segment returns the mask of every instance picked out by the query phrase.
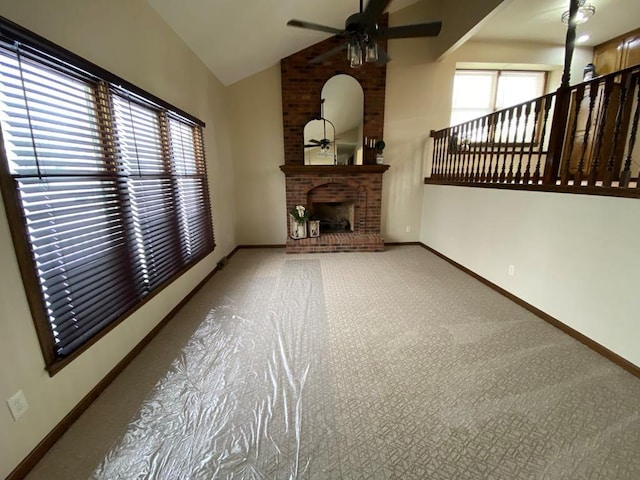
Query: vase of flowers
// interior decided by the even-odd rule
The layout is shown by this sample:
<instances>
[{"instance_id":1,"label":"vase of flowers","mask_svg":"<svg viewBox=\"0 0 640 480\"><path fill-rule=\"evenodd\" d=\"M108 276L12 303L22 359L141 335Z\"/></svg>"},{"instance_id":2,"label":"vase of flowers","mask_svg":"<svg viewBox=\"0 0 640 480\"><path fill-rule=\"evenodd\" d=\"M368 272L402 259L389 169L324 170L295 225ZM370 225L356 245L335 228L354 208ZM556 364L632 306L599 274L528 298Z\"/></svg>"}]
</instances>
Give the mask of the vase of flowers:
<instances>
[{"instance_id":1,"label":"vase of flowers","mask_svg":"<svg viewBox=\"0 0 640 480\"><path fill-rule=\"evenodd\" d=\"M307 238L307 221L309 217L309 213L305 207L301 205L296 205L290 212L289 216L290 220L290 232L291 238L296 239Z\"/></svg>"}]
</instances>

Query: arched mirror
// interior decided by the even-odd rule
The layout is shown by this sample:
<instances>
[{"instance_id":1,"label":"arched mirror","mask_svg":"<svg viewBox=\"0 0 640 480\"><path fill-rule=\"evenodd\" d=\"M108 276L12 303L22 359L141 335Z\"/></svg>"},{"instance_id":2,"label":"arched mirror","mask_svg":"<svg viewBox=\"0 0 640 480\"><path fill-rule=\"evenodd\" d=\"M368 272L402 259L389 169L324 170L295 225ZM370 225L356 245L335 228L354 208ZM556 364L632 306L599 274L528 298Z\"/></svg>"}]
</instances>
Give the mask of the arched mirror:
<instances>
[{"instance_id":1,"label":"arched mirror","mask_svg":"<svg viewBox=\"0 0 640 480\"><path fill-rule=\"evenodd\" d=\"M324 84L321 94L323 118L308 122L304 129L305 165L363 165L363 125L364 93L361 86L357 80L349 75L341 74L332 77Z\"/></svg>"}]
</instances>

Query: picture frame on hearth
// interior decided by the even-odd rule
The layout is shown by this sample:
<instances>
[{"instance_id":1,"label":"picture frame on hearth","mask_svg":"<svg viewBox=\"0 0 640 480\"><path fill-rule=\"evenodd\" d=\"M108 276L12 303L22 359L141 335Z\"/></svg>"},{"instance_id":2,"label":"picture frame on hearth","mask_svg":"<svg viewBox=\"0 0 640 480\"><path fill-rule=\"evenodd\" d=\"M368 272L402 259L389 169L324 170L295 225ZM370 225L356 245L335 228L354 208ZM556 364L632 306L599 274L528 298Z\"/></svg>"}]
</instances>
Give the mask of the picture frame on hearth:
<instances>
[{"instance_id":1,"label":"picture frame on hearth","mask_svg":"<svg viewBox=\"0 0 640 480\"><path fill-rule=\"evenodd\" d=\"M312 220L308 222L309 226L309 236L313 238L314 237L319 237L320 235L320 221L318 220Z\"/></svg>"}]
</instances>

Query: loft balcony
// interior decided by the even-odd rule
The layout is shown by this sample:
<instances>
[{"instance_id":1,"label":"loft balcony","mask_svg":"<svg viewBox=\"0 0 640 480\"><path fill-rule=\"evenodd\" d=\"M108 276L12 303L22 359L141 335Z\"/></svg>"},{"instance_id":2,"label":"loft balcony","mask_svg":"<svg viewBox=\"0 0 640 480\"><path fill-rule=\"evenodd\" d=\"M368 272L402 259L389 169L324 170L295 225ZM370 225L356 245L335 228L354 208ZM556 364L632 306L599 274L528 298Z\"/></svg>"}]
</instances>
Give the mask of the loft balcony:
<instances>
[{"instance_id":1,"label":"loft balcony","mask_svg":"<svg viewBox=\"0 0 640 480\"><path fill-rule=\"evenodd\" d=\"M640 64L632 67L569 87L562 87L557 91L458 125L431 132L434 142L431 175L425 179L425 183L580 193L640 198L640 150L637 139L640 110Z\"/></svg>"}]
</instances>

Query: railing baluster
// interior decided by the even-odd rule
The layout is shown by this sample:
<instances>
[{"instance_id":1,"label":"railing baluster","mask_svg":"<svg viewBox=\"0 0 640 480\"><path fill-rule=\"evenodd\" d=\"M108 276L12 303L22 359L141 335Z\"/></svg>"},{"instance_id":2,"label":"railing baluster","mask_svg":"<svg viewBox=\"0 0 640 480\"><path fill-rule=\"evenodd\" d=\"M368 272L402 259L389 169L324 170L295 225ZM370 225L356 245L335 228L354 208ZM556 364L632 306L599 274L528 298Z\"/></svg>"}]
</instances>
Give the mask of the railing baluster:
<instances>
[{"instance_id":1,"label":"railing baluster","mask_svg":"<svg viewBox=\"0 0 640 480\"><path fill-rule=\"evenodd\" d=\"M440 133L432 134L433 138L434 138L433 155L431 170L431 178L437 179L438 177L440 166L440 150L441 146L440 139L441 138Z\"/></svg>"},{"instance_id":2,"label":"railing baluster","mask_svg":"<svg viewBox=\"0 0 640 480\"><path fill-rule=\"evenodd\" d=\"M624 111L627 107L626 103L627 93L630 86L630 79L631 81L630 71L622 74L620 85L619 102L616 117L611 152L607 164L603 184L606 187L610 187L614 178L614 171L616 160L618 145L622 127Z\"/></svg>"},{"instance_id":3,"label":"railing baluster","mask_svg":"<svg viewBox=\"0 0 640 480\"><path fill-rule=\"evenodd\" d=\"M437 179L438 164L439 156L439 134L432 132L431 136L433 139L433 152L431 162L431 173L430 177L433 179Z\"/></svg>"},{"instance_id":4,"label":"railing baluster","mask_svg":"<svg viewBox=\"0 0 640 480\"><path fill-rule=\"evenodd\" d=\"M455 136L456 140L455 145L454 166L453 173L452 171L454 181L458 181L460 178L460 159L461 137L461 127L457 126L455 130Z\"/></svg>"},{"instance_id":5,"label":"railing baluster","mask_svg":"<svg viewBox=\"0 0 640 480\"><path fill-rule=\"evenodd\" d=\"M482 133L481 135L482 127L482 118L475 121L474 148L474 164L475 166L471 181L476 182L479 180L480 176L479 167L480 169L480 143L482 139Z\"/></svg>"},{"instance_id":6,"label":"railing baluster","mask_svg":"<svg viewBox=\"0 0 640 480\"><path fill-rule=\"evenodd\" d=\"M517 135L518 131L521 112L521 107L519 104L512 112L512 119L515 118L515 127L513 133L513 146L511 149L509 168L506 179L508 183L512 183L514 176L513 169L515 152L517 140ZM510 124L509 131L511 131L511 122Z\"/></svg>"},{"instance_id":7,"label":"railing baluster","mask_svg":"<svg viewBox=\"0 0 640 480\"><path fill-rule=\"evenodd\" d=\"M522 179L522 164L523 158L525 151L525 147L526 133L532 102L528 102L525 106L524 113L524 122L522 136L520 143L520 149L518 161L518 165L514 180L515 180L515 183L520 183Z\"/></svg>"},{"instance_id":8,"label":"railing baluster","mask_svg":"<svg viewBox=\"0 0 640 480\"><path fill-rule=\"evenodd\" d=\"M574 185L581 186L584 174L585 159L590 137L592 126L592 119L595 106L598 95L599 84L594 81L589 84L589 97L590 97L588 114L586 122L585 131L580 159L578 163L576 174L574 176Z\"/></svg>"},{"instance_id":9,"label":"railing baluster","mask_svg":"<svg viewBox=\"0 0 640 480\"><path fill-rule=\"evenodd\" d=\"M464 182L468 181L468 167L469 159L468 154L469 130L469 122L465 122L463 125L463 139L461 149L462 161L461 176L460 180Z\"/></svg>"},{"instance_id":10,"label":"railing baluster","mask_svg":"<svg viewBox=\"0 0 640 480\"><path fill-rule=\"evenodd\" d=\"M499 178L499 183L504 183L506 178L506 169L509 147L509 140L511 129L513 114L513 109L509 109L506 111L507 119L507 126L505 144L503 155L503 159L501 171Z\"/></svg>"},{"instance_id":11,"label":"railing baluster","mask_svg":"<svg viewBox=\"0 0 640 480\"><path fill-rule=\"evenodd\" d=\"M447 129L436 132L437 136L439 133L439 154L440 158L439 163L438 179L442 180L444 177L446 165L446 141L448 133L448 129Z\"/></svg>"},{"instance_id":12,"label":"railing baluster","mask_svg":"<svg viewBox=\"0 0 640 480\"><path fill-rule=\"evenodd\" d=\"M446 141L447 155L445 174L445 180L452 180L452 175L454 163L455 155L455 148L454 141L455 129L451 128L448 131L448 136Z\"/></svg>"},{"instance_id":13,"label":"railing baluster","mask_svg":"<svg viewBox=\"0 0 640 480\"><path fill-rule=\"evenodd\" d=\"M473 127L475 120L471 120L473 121L468 122L467 135L466 152L467 158L466 158L465 181L467 182L471 181L472 177L473 168L472 161L472 151L471 149L473 134L474 136Z\"/></svg>"},{"instance_id":14,"label":"railing baluster","mask_svg":"<svg viewBox=\"0 0 640 480\"><path fill-rule=\"evenodd\" d=\"M447 142L450 132L449 128L442 132L442 136L440 138L440 157L439 178L442 179L446 178L447 168L448 151L447 146Z\"/></svg>"},{"instance_id":15,"label":"railing baluster","mask_svg":"<svg viewBox=\"0 0 640 480\"><path fill-rule=\"evenodd\" d=\"M486 128L486 132L483 128L483 137L482 162L482 170L481 174L480 181L483 182L487 181L488 177L487 170L486 171L487 163L487 159L489 144L489 137L495 123L494 119L496 114L491 114L483 119L483 127ZM489 166L490 169L490 163Z\"/></svg>"},{"instance_id":16,"label":"railing baluster","mask_svg":"<svg viewBox=\"0 0 640 480\"><path fill-rule=\"evenodd\" d=\"M452 179L455 181L459 180L460 164L460 159L461 137L461 127L457 127L455 131L456 139L457 139L456 144L454 159L454 167L452 173Z\"/></svg>"},{"instance_id":17,"label":"railing baluster","mask_svg":"<svg viewBox=\"0 0 640 480\"><path fill-rule=\"evenodd\" d=\"M540 145L538 153L538 158L535 171L532 179L534 184L538 184L541 178L541 170L540 172L542 156L543 155L546 132L547 125L549 113L551 106L553 97L549 96L544 97L544 108L543 121L541 133L540 138Z\"/></svg>"},{"instance_id":18,"label":"railing baluster","mask_svg":"<svg viewBox=\"0 0 640 480\"><path fill-rule=\"evenodd\" d=\"M439 142L439 157L438 178L440 179L444 178L445 174L447 153L446 148L446 142L448 135L448 129L443 131L438 140Z\"/></svg>"},{"instance_id":19,"label":"railing baluster","mask_svg":"<svg viewBox=\"0 0 640 480\"><path fill-rule=\"evenodd\" d=\"M572 155L573 155L576 133L580 110L584 95L585 86L582 83L576 90L576 94L574 100L573 122L571 126L571 129L567 155L564 159L564 163L562 171L561 180L561 185L567 185L569 182L570 171Z\"/></svg>"},{"instance_id":20,"label":"railing baluster","mask_svg":"<svg viewBox=\"0 0 640 480\"><path fill-rule=\"evenodd\" d=\"M444 178L444 174L446 154L446 140L448 133L448 129L445 129L435 133L438 138L438 142L439 148L438 152L439 158L438 176L436 177L440 180Z\"/></svg>"},{"instance_id":21,"label":"railing baluster","mask_svg":"<svg viewBox=\"0 0 640 480\"><path fill-rule=\"evenodd\" d=\"M595 186L598 179L599 173L600 158L606 125L606 122L614 80L612 76L606 78L605 83L603 103L599 115L598 130L597 134L595 155L592 161L589 173L588 186Z\"/></svg>"},{"instance_id":22,"label":"railing baluster","mask_svg":"<svg viewBox=\"0 0 640 480\"><path fill-rule=\"evenodd\" d=\"M495 165L493 173L491 177L491 182L498 182L499 178L499 169L500 151L502 143L502 138L504 127L505 115L505 111L499 112L497 120L498 120L499 134L497 138L497 145L494 141L494 150L498 152L494 156L492 153L492 165L495 160Z\"/></svg>"},{"instance_id":23,"label":"railing baluster","mask_svg":"<svg viewBox=\"0 0 640 480\"><path fill-rule=\"evenodd\" d=\"M446 153L444 165L443 175L443 179L448 181L450 179L451 163L452 154L453 154L451 146L452 142L453 129L449 127L446 131L446 136L444 139L445 143L444 146Z\"/></svg>"},{"instance_id":24,"label":"railing baluster","mask_svg":"<svg viewBox=\"0 0 640 480\"><path fill-rule=\"evenodd\" d=\"M466 138L465 149L465 168L464 181L466 182L470 181L471 175L471 145L470 147L471 142L471 138L473 134L473 121L469 121L471 122L467 122Z\"/></svg>"},{"instance_id":25,"label":"railing baluster","mask_svg":"<svg viewBox=\"0 0 640 480\"><path fill-rule=\"evenodd\" d=\"M440 178L444 180L447 178L448 172L449 151L448 144L451 132L450 127L443 132L441 139L441 155Z\"/></svg>"},{"instance_id":26,"label":"railing baluster","mask_svg":"<svg viewBox=\"0 0 640 480\"><path fill-rule=\"evenodd\" d=\"M434 159L432 165L432 178L436 178L436 179L440 178L441 169L442 151L441 153L442 147L442 134L441 132L434 135Z\"/></svg>"},{"instance_id":27,"label":"railing baluster","mask_svg":"<svg viewBox=\"0 0 640 480\"><path fill-rule=\"evenodd\" d=\"M467 182L471 181L472 170L471 159L472 161L471 150L471 145L473 133L473 121L469 121L466 125L466 129L465 156L465 164L464 181Z\"/></svg>"},{"instance_id":28,"label":"railing baluster","mask_svg":"<svg viewBox=\"0 0 640 480\"><path fill-rule=\"evenodd\" d=\"M457 175L459 155L459 144L460 140L459 138L460 130L458 126L454 130L454 135L455 141L453 145L453 154L451 158L450 179L453 181L457 180Z\"/></svg>"},{"instance_id":29,"label":"railing baluster","mask_svg":"<svg viewBox=\"0 0 640 480\"><path fill-rule=\"evenodd\" d=\"M631 175L631 169L632 157L638 129L638 124L640 120L640 73L634 74L635 80L635 87L637 91L635 110L632 122L630 135L627 150L628 148L623 171L621 175L620 186L626 188L629 186ZM636 184L636 188L640 190L640 172Z\"/></svg>"},{"instance_id":30,"label":"railing baluster","mask_svg":"<svg viewBox=\"0 0 640 480\"><path fill-rule=\"evenodd\" d=\"M532 158L534 150L535 140L536 135L542 106L542 98L538 98L535 103L534 116L534 120L531 137L529 145L528 159L526 169L523 178L524 183L526 184L530 183L531 177L531 170Z\"/></svg>"},{"instance_id":31,"label":"railing baluster","mask_svg":"<svg viewBox=\"0 0 640 480\"><path fill-rule=\"evenodd\" d=\"M453 173L453 181L459 181L461 177L460 173L461 171L461 161L462 159L460 154L462 146L462 126L458 126L456 129L456 146L454 159L455 161L455 165Z\"/></svg>"},{"instance_id":32,"label":"railing baluster","mask_svg":"<svg viewBox=\"0 0 640 480\"><path fill-rule=\"evenodd\" d=\"M458 139L456 151L456 167L454 177L454 181L459 181L462 179L463 163L463 157L461 153L462 152L463 138L463 126L460 126L457 130Z\"/></svg>"}]
</instances>

